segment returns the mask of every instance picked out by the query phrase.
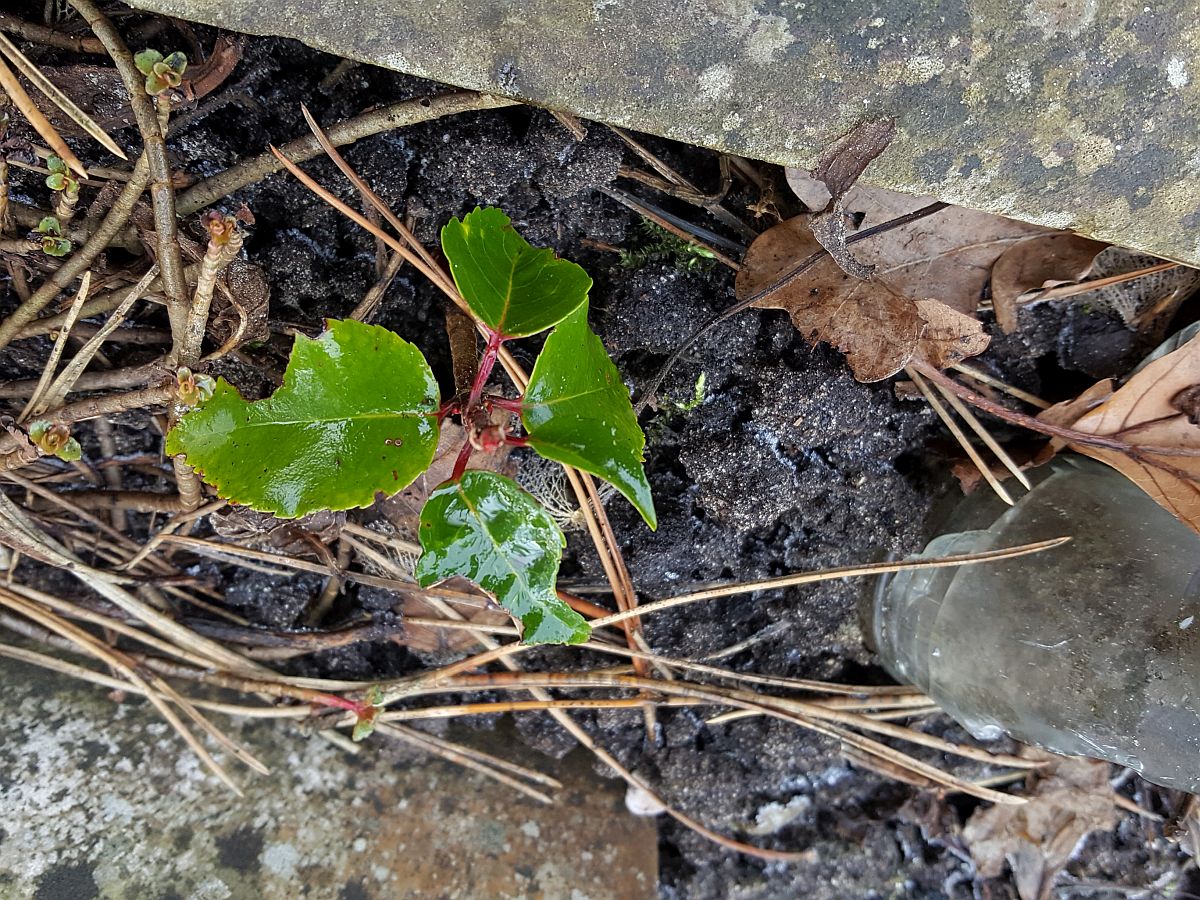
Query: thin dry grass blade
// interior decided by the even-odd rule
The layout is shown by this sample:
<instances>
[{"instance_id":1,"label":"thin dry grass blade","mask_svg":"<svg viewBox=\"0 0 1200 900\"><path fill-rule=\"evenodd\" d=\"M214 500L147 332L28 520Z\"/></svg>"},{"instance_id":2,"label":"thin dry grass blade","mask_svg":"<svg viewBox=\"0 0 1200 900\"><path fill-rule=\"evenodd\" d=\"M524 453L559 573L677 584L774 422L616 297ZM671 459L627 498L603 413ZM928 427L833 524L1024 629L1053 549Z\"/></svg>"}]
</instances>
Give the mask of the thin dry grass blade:
<instances>
[{"instance_id":1,"label":"thin dry grass blade","mask_svg":"<svg viewBox=\"0 0 1200 900\"><path fill-rule=\"evenodd\" d=\"M156 262L126 295L104 324L80 349L72 360L50 386L40 404L41 411L62 404L78 379L94 357L110 334L121 325L132 306L143 296L158 273L158 265Z\"/></svg>"},{"instance_id":2,"label":"thin dry grass blade","mask_svg":"<svg viewBox=\"0 0 1200 900\"><path fill-rule=\"evenodd\" d=\"M1014 500L993 473L990 466L982 457L919 373L910 367L905 370L914 383L990 486L1000 499L1010 506L1014 505Z\"/></svg>"},{"instance_id":3,"label":"thin dry grass blade","mask_svg":"<svg viewBox=\"0 0 1200 900\"><path fill-rule=\"evenodd\" d=\"M593 627L609 625L633 615L647 615L678 606L715 598L858 576L883 574L923 568L939 568L1004 560L1056 548L1072 539L1068 536L1058 538L990 551L928 559L879 563L834 568L758 581L737 583L665 599L642 605L636 611L616 613L591 623Z\"/></svg>"},{"instance_id":4,"label":"thin dry grass blade","mask_svg":"<svg viewBox=\"0 0 1200 900\"><path fill-rule=\"evenodd\" d=\"M0 49L27 78L48 98L86 132L111 153L123 160L128 158L124 152L106 132L43 74L19 49L7 36L0 32ZM88 175L81 165L75 170L85 177ZM70 163L67 157L59 153L64 162Z\"/></svg>"},{"instance_id":5,"label":"thin dry grass blade","mask_svg":"<svg viewBox=\"0 0 1200 900\"><path fill-rule=\"evenodd\" d=\"M67 313L66 319L60 331L37 384L28 402L17 418L17 423L23 423L33 414L40 414L51 405L42 403L42 399L50 384L66 346L70 331L77 319L90 289L91 273L89 269L82 277L80 286Z\"/></svg>"},{"instance_id":6,"label":"thin dry grass blade","mask_svg":"<svg viewBox=\"0 0 1200 900\"><path fill-rule=\"evenodd\" d=\"M8 65L0 58L0 87L8 96L42 138L59 157L73 170L83 178L87 178L87 172L82 163L67 145L61 136L32 100Z\"/></svg>"},{"instance_id":7,"label":"thin dry grass blade","mask_svg":"<svg viewBox=\"0 0 1200 900\"><path fill-rule=\"evenodd\" d=\"M0 589L0 603L75 643L83 650L123 674L127 679L140 687L147 698L167 721L180 735L188 746L217 777L239 797L244 796L241 790L224 769L169 706L118 652L105 647L88 633L66 622L56 615L6 590Z\"/></svg>"}]
</instances>

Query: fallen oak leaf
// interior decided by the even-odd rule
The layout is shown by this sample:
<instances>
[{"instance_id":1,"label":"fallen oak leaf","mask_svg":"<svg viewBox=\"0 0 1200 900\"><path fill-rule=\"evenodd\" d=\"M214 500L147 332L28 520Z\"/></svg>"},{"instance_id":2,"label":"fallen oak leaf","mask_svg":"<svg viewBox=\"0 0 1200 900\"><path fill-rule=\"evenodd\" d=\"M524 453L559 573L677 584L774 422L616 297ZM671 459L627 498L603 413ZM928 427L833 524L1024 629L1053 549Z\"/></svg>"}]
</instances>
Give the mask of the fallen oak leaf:
<instances>
[{"instance_id":1,"label":"fallen oak leaf","mask_svg":"<svg viewBox=\"0 0 1200 900\"><path fill-rule=\"evenodd\" d=\"M810 344L828 342L844 352L857 380L865 382L884 380L902 369L916 355L941 369L982 352L990 341L978 321L938 301L928 299L912 300L895 292L890 285L878 279L866 281L849 276L828 256L814 263L803 279L785 284L753 305L758 308L779 308L788 312L795 326ZM764 232L749 248L735 282L736 295L743 299L771 286L795 260L805 258L820 249L803 217L794 217Z\"/></svg>"},{"instance_id":2,"label":"fallen oak leaf","mask_svg":"<svg viewBox=\"0 0 1200 900\"><path fill-rule=\"evenodd\" d=\"M914 303L877 281L864 281L847 275L830 256L815 262L804 279L786 284L753 305L757 308L779 308L788 312L795 327L810 344L828 342L843 352L857 380L867 382L883 380L900 371L913 356L926 326ZM770 284L795 260L816 250L816 242L804 224L793 218L774 227L758 237L748 250L734 284L737 297L747 298Z\"/></svg>"},{"instance_id":3,"label":"fallen oak leaf","mask_svg":"<svg viewBox=\"0 0 1200 900\"><path fill-rule=\"evenodd\" d=\"M1068 283L1077 283L1087 275L1097 256L1108 244L1066 232L1040 235L1017 242L1003 252L992 267L991 280L992 301L997 323L1004 333L1010 334L1018 330L1018 308L1024 303L1037 299L1031 292Z\"/></svg>"},{"instance_id":4,"label":"fallen oak leaf","mask_svg":"<svg viewBox=\"0 0 1200 900\"><path fill-rule=\"evenodd\" d=\"M875 267L875 276L886 280L894 290L908 297L937 299L960 312L974 314L991 273L993 263L1011 244L1034 235L1049 233L1048 229L974 210L952 206L854 246L856 260ZM842 205L858 225L858 232L924 207L931 199L858 184L842 198ZM788 182L801 198L823 186L796 170L787 170Z\"/></svg>"},{"instance_id":5,"label":"fallen oak leaf","mask_svg":"<svg viewBox=\"0 0 1200 900\"><path fill-rule=\"evenodd\" d=\"M916 350L917 355L939 368L945 368L982 353L988 347L990 340L979 321L936 300L918 299L915 304L922 319L927 323Z\"/></svg>"},{"instance_id":6,"label":"fallen oak leaf","mask_svg":"<svg viewBox=\"0 0 1200 900\"><path fill-rule=\"evenodd\" d=\"M1138 485L1162 506L1195 531L1200 532L1200 427L1189 420L1189 402L1200 382L1200 338L1194 338L1178 349L1146 365L1106 401L1074 422L1072 427L1075 432L1118 439L1128 444L1128 449L1115 449L1072 440L1069 445L1072 449L1112 466Z\"/></svg>"},{"instance_id":7,"label":"fallen oak leaf","mask_svg":"<svg viewBox=\"0 0 1200 900\"><path fill-rule=\"evenodd\" d=\"M999 805L976 810L964 828L962 836L982 876L989 878L999 877L1009 866L1021 900L1048 900L1055 878L1065 866L1079 842L1092 832L1112 829L1116 823L1115 794L1108 781L1109 765L1098 761L1071 757L1053 757L1050 765L1042 771L1026 803L1019 805Z\"/></svg>"}]
</instances>

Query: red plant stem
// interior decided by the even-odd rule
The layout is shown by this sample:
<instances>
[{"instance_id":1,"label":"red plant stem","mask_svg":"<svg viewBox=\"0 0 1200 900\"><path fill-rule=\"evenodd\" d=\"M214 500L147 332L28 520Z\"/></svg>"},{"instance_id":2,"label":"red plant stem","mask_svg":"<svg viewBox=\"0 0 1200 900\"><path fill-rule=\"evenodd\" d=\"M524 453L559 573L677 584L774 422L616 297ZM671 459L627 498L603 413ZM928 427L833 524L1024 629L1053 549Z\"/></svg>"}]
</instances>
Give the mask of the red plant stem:
<instances>
[{"instance_id":1,"label":"red plant stem","mask_svg":"<svg viewBox=\"0 0 1200 900\"><path fill-rule=\"evenodd\" d=\"M525 447L529 445L529 438L526 436L505 435L504 439L504 443L509 446L516 447Z\"/></svg>"},{"instance_id":2,"label":"red plant stem","mask_svg":"<svg viewBox=\"0 0 1200 900\"><path fill-rule=\"evenodd\" d=\"M934 366L922 360L913 360L908 364L930 380L939 384L978 408L1008 422L1051 437L1055 437L1074 444L1080 444L1127 454L1153 453L1158 455L1187 457L1200 456L1200 450L1190 447L1175 447L1148 445L1135 445L1111 436L1094 434L1041 421L983 397L946 375Z\"/></svg>"},{"instance_id":3,"label":"red plant stem","mask_svg":"<svg viewBox=\"0 0 1200 900\"><path fill-rule=\"evenodd\" d=\"M484 402L490 405L518 415L523 411L523 398L518 398L512 399L494 395L490 395L484 399Z\"/></svg>"},{"instance_id":4,"label":"red plant stem","mask_svg":"<svg viewBox=\"0 0 1200 900\"><path fill-rule=\"evenodd\" d=\"M451 476L451 481L456 481L460 479L464 473L468 462L474 449L468 440L463 445L457 458Z\"/></svg>"},{"instance_id":5,"label":"red plant stem","mask_svg":"<svg viewBox=\"0 0 1200 900\"><path fill-rule=\"evenodd\" d=\"M485 386L494 366L504 339L502 335L489 329L487 341L466 405L461 409L461 416L465 425L471 429L475 412L478 410ZM458 456L450 480L459 480L465 471L473 450L469 439L464 445Z\"/></svg>"},{"instance_id":6,"label":"red plant stem","mask_svg":"<svg viewBox=\"0 0 1200 900\"><path fill-rule=\"evenodd\" d=\"M465 416L469 417L477 408L483 393L484 388L498 357L499 351L504 339L500 334L489 330L487 341L464 412Z\"/></svg>"},{"instance_id":7,"label":"red plant stem","mask_svg":"<svg viewBox=\"0 0 1200 900\"><path fill-rule=\"evenodd\" d=\"M328 694L318 694L312 697L312 702L319 705L346 710L361 716L366 710L370 708L370 704L360 702L347 699L336 695Z\"/></svg>"}]
</instances>

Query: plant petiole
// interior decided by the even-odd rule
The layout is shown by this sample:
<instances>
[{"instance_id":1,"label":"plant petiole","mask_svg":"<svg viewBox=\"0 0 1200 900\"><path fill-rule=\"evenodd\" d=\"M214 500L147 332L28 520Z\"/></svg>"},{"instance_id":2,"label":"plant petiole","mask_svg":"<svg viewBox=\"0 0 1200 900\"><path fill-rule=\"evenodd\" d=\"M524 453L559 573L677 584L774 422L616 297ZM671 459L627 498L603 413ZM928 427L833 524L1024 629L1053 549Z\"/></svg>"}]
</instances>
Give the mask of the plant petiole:
<instances>
[{"instance_id":1,"label":"plant petiole","mask_svg":"<svg viewBox=\"0 0 1200 900\"><path fill-rule=\"evenodd\" d=\"M489 406L505 410L511 413L518 415L522 412L523 404L523 398L507 398L495 395L489 395L484 398L484 403Z\"/></svg>"}]
</instances>

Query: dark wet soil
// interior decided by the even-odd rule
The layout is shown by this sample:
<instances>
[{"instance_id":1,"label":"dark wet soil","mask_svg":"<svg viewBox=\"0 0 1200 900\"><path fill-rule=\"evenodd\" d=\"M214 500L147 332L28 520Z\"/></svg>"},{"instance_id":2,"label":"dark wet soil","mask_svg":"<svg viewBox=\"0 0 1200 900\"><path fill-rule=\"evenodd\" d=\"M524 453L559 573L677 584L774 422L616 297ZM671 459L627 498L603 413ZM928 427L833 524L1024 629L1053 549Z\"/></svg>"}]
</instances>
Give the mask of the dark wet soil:
<instances>
[{"instance_id":1,"label":"dark wet soil","mask_svg":"<svg viewBox=\"0 0 1200 900\"><path fill-rule=\"evenodd\" d=\"M662 388L660 410L647 412L648 466L661 526L652 534L619 497L608 508L635 584L644 600L667 596L716 579L748 580L919 550L930 508L950 491L948 444L927 405L897 398L890 383L859 385L835 351L807 346L781 312L748 312L721 325L690 348ZM959 799L940 800L844 763L835 744L776 721L749 719L710 727L696 711L664 711L658 745L648 747L640 716L579 715L601 743L658 787L668 801L716 829L774 849L811 848L811 860L800 864L766 864L723 850L665 818L661 821L662 895L671 898L1015 898L1008 882L979 882L955 831L974 806ZM594 278L592 320L635 393L696 324L733 301L731 272L718 266L690 267L683 258L654 259L632 269L604 245L636 249L645 240L636 215L604 194L621 164L638 162L613 134L596 124L579 143L545 111L516 108L437 121L362 141L345 151L348 160L396 210L414 217L416 234L433 247L442 223L479 205L499 205L527 238L583 265ZM252 397L277 384L287 350L286 326L316 331L323 317L345 316L376 280L373 240L286 176L273 176L228 198L227 212L244 202L256 217L246 251L272 285L271 318L280 333L220 371ZM857 682L886 680L862 641L857 610L864 583L842 581L713 601L647 619L648 640L662 654L698 658L741 644L722 664L759 673ZM440 86L366 67L355 67L331 87L320 86L337 61L286 41L252 39L234 81L247 78L248 97L204 116L169 144L178 167L201 177L303 132L301 101L327 124L379 103L440 92ZM1142 889L1180 864L1180 853L1155 826L1127 815L1116 832L1089 840L1070 868L1074 880ZM1070 396L1086 377L1062 371L1064 313L1047 310L1021 336L1002 340L983 363L1053 400ZM296 627L323 582L310 576L285 580L202 562L196 571L220 582L229 608L266 627ZM419 345L449 388L450 364L439 297L420 277L403 269L388 291L376 321ZM301 666L307 672L354 677L392 676L420 664L407 650L383 643L325 653ZM648 139L654 150L706 190L718 184L717 159L708 152ZM604 578L586 537L576 533L564 566L564 583L587 587ZM394 615L380 591L349 588L325 622L332 626L362 613ZM531 716L517 726L530 746L558 755L572 744L546 717ZM4 355L5 377L28 377L40 371L46 348L38 341ZM131 415L117 424L121 445L130 451L155 444L145 420ZM758 230L768 226L746 208L759 199L754 190L736 186L726 206ZM360 202L329 162L305 167L353 206ZM646 193L653 201L720 233L723 228L693 207ZM1095 368L1109 325L1092 324L1086 334L1087 372ZM1133 779L1123 789L1161 810L1161 793ZM671 405L692 399L699 375L706 377L704 400L691 411ZM1057 896L1102 897L1103 891L1072 887ZM958 735L954 725L935 721L928 727ZM127 363L154 353L127 349ZM545 665L573 664L548 652Z\"/></svg>"}]
</instances>

